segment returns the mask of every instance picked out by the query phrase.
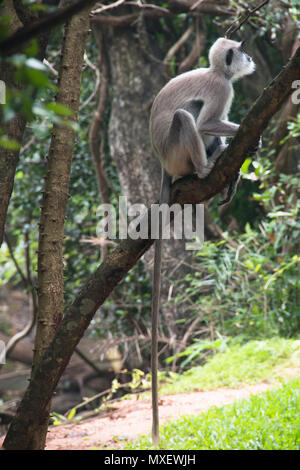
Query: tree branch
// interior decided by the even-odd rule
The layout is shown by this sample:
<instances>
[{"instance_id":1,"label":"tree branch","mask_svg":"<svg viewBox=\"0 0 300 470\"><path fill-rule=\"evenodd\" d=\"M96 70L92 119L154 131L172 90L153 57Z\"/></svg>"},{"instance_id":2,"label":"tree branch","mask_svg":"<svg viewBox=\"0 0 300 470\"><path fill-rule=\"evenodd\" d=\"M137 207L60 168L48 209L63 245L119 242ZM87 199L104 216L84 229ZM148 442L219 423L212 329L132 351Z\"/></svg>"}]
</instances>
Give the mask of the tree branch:
<instances>
[{"instance_id":1,"label":"tree branch","mask_svg":"<svg viewBox=\"0 0 300 470\"><path fill-rule=\"evenodd\" d=\"M204 49L206 41L206 27L204 19L202 17L196 16L195 21L196 36L193 47L189 53L179 65L178 70L179 74L192 69L195 64L199 59ZM199 23L201 19L201 30Z\"/></svg>"},{"instance_id":2,"label":"tree branch","mask_svg":"<svg viewBox=\"0 0 300 470\"><path fill-rule=\"evenodd\" d=\"M40 416L42 416L51 398L57 384L76 346L83 335L98 308L103 304L114 288L139 259L150 247L154 241L150 239L141 239L133 240L129 238L121 242L114 251L110 253L75 299L72 305L68 308L51 344L42 357L8 432L8 436L18 435ZM293 57L280 73L263 92L252 107L242 123L238 132L209 176L200 183L196 176L189 176L177 181L172 187L170 203L188 204L199 203L215 195L229 183L239 169L246 157L252 153L259 140L260 136L273 116L292 92L292 83L299 78L300 68L300 47ZM12 439L10 449L17 448L21 451L20 446L15 447ZM22 443L26 449L26 437ZM148 214L148 222L151 216L149 209ZM6 436L4 447L7 441Z\"/></svg>"},{"instance_id":3,"label":"tree branch","mask_svg":"<svg viewBox=\"0 0 300 470\"><path fill-rule=\"evenodd\" d=\"M28 234L29 233L25 232L25 248L26 252L25 256L26 260L26 276L23 272L19 264L14 255L13 248L10 242L9 238L5 232L4 237L11 257L18 273L25 285L32 300L31 317L28 322L22 330L11 337L8 342L6 346L6 355L8 358L11 352L20 340L29 335L33 328L35 324L36 320L38 307L35 289L33 282L31 278L30 267L30 260Z\"/></svg>"},{"instance_id":4,"label":"tree branch","mask_svg":"<svg viewBox=\"0 0 300 470\"><path fill-rule=\"evenodd\" d=\"M192 23L185 31L181 37L174 43L167 53L165 57L163 62L164 64L164 69L165 77L168 81L169 79L171 74L170 67L172 58L173 58L181 47L187 42L189 38L192 34L194 30L194 26Z\"/></svg>"},{"instance_id":5,"label":"tree branch","mask_svg":"<svg viewBox=\"0 0 300 470\"><path fill-rule=\"evenodd\" d=\"M218 161L209 176L199 185L195 184L199 179L195 176L189 176L176 181L172 187L171 194L171 203L180 203L181 205L201 202L214 196L230 183L235 173L239 170L247 156L252 154L259 141L260 136L266 128L271 118L276 114L293 91L292 84L295 80L299 79L300 67L300 48L298 48L294 56L290 59L288 63L257 99L242 122L236 135L231 142Z\"/></svg>"},{"instance_id":6,"label":"tree branch","mask_svg":"<svg viewBox=\"0 0 300 470\"><path fill-rule=\"evenodd\" d=\"M69 6L63 8L59 8L54 12L46 15L39 19L28 24L24 27L19 29L13 34L0 42L0 55L4 56L8 56L19 50L21 46L29 40L42 34L63 23L72 16L84 9L94 4L97 0L79 0L76 2Z\"/></svg>"}]
</instances>

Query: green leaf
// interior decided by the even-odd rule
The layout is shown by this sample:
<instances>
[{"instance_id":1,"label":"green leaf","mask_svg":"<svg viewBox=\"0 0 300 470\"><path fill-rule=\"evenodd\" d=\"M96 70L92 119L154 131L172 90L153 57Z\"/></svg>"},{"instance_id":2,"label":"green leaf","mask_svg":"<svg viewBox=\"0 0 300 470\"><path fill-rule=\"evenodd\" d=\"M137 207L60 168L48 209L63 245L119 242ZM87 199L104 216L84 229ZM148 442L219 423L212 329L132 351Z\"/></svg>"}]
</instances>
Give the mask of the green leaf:
<instances>
[{"instance_id":1,"label":"green leaf","mask_svg":"<svg viewBox=\"0 0 300 470\"><path fill-rule=\"evenodd\" d=\"M246 174L247 172L248 174L248 169L251 163L252 163L252 159L251 158L247 158L244 162L241 168L241 172Z\"/></svg>"},{"instance_id":2,"label":"green leaf","mask_svg":"<svg viewBox=\"0 0 300 470\"><path fill-rule=\"evenodd\" d=\"M47 67L40 61L32 57L28 59L25 62L26 67L36 70L43 71L47 71Z\"/></svg>"},{"instance_id":3,"label":"green leaf","mask_svg":"<svg viewBox=\"0 0 300 470\"><path fill-rule=\"evenodd\" d=\"M70 420L71 419L76 415L76 408L72 408L74 409L70 409L72 410L68 413L67 418L68 419Z\"/></svg>"},{"instance_id":4,"label":"green leaf","mask_svg":"<svg viewBox=\"0 0 300 470\"><path fill-rule=\"evenodd\" d=\"M48 77L44 74L44 72L38 69L28 67L27 69L26 67L26 73L27 77L31 83L32 84L37 87L45 87L48 85L49 81Z\"/></svg>"},{"instance_id":5,"label":"green leaf","mask_svg":"<svg viewBox=\"0 0 300 470\"><path fill-rule=\"evenodd\" d=\"M24 54L18 53L13 55L12 55L9 60L15 67L18 67L23 66L26 60L26 56Z\"/></svg>"},{"instance_id":6,"label":"green leaf","mask_svg":"<svg viewBox=\"0 0 300 470\"><path fill-rule=\"evenodd\" d=\"M36 56L38 53L39 48L37 39L35 38L33 39L32 39L29 45L29 46L26 47L25 50L27 56L32 57Z\"/></svg>"},{"instance_id":7,"label":"green leaf","mask_svg":"<svg viewBox=\"0 0 300 470\"><path fill-rule=\"evenodd\" d=\"M51 111L57 114L64 116L72 116L74 112L67 107L60 103L56 102L50 102L52 103L48 103L45 107Z\"/></svg>"},{"instance_id":8,"label":"green leaf","mask_svg":"<svg viewBox=\"0 0 300 470\"><path fill-rule=\"evenodd\" d=\"M14 139L9 139L8 137L4 136L0 136L0 146L10 150L17 150L20 148L20 144Z\"/></svg>"},{"instance_id":9,"label":"green leaf","mask_svg":"<svg viewBox=\"0 0 300 470\"><path fill-rule=\"evenodd\" d=\"M255 266L255 272L258 272L262 266L263 265L259 264Z\"/></svg>"},{"instance_id":10,"label":"green leaf","mask_svg":"<svg viewBox=\"0 0 300 470\"><path fill-rule=\"evenodd\" d=\"M22 170L18 170L20 171L16 172L16 176L15 176L18 180L23 178L24 174Z\"/></svg>"}]
</instances>

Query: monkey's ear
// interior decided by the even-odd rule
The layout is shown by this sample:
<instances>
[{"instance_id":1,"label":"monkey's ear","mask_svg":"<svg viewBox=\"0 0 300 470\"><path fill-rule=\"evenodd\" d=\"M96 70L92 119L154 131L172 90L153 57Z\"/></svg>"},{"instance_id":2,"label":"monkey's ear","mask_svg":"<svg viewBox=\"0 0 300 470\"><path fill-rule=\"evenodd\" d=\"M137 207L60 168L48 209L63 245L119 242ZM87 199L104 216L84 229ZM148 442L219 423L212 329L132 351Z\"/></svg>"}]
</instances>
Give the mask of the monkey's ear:
<instances>
[{"instance_id":1,"label":"monkey's ear","mask_svg":"<svg viewBox=\"0 0 300 470\"><path fill-rule=\"evenodd\" d=\"M240 49L243 50L244 50L244 45L245 47L246 42L247 41L243 40L240 45Z\"/></svg>"},{"instance_id":2,"label":"monkey's ear","mask_svg":"<svg viewBox=\"0 0 300 470\"><path fill-rule=\"evenodd\" d=\"M233 49L229 49L226 54L226 65L230 66L232 62L233 56Z\"/></svg>"}]
</instances>

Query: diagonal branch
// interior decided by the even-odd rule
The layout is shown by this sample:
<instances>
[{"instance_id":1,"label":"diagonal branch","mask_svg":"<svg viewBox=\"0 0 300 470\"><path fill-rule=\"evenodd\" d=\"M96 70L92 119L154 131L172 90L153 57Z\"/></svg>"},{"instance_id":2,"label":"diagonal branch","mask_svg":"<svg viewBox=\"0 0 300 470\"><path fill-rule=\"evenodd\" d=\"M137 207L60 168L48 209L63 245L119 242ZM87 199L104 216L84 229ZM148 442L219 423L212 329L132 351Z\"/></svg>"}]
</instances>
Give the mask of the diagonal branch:
<instances>
[{"instance_id":1,"label":"diagonal branch","mask_svg":"<svg viewBox=\"0 0 300 470\"><path fill-rule=\"evenodd\" d=\"M0 43L0 54L3 56L8 56L20 50L20 47L29 40L47 32L53 28L62 24L72 16L89 7L96 3L96 0L78 0L63 8L57 8L57 10L29 23L23 27L18 29L15 33L2 40Z\"/></svg>"},{"instance_id":2,"label":"diagonal branch","mask_svg":"<svg viewBox=\"0 0 300 470\"><path fill-rule=\"evenodd\" d=\"M188 204L201 202L214 196L220 192L228 185L247 157L253 153L258 144L260 137L273 116L278 112L287 99L295 90L292 86L293 82L299 79L300 69L300 48L298 48L295 54L278 75L269 85L258 98L249 111L240 126L238 132L220 158L217 162L213 170L205 180L201 181L201 185L195 183L198 181L197 176L189 176L176 181L172 187L171 198L172 203Z\"/></svg>"},{"instance_id":3,"label":"diagonal branch","mask_svg":"<svg viewBox=\"0 0 300 470\"><path fill-rule=\"evenodd\" d=\"M51 344L45 352L19 407L16 415L9 429L8 436L18 435L40 416L42 416L53 394L58 381L62 374L77 344L83 335L98 308L103 304L114 288L139 259L150 247L154 241L149 238L136 240L128 239L122 241L104 260L67 310ZM299 78L300 70L300 47L293 57L280 73L263 92L247 114L238 132L207 179L199 181L196 176L187 177L177 181L173 186L170 202L183 204L188 203L199 203L215 195L229 183L239 169L246 157L253 152L253 148L257 145L260 136L267 126L270 120L293 91L292 83ZM11 443L10 449L17 448ZM150 211L148 211L148 221L150 218ZM5 447L8 438L3 442Z\"/></svg>"}]
</instances>

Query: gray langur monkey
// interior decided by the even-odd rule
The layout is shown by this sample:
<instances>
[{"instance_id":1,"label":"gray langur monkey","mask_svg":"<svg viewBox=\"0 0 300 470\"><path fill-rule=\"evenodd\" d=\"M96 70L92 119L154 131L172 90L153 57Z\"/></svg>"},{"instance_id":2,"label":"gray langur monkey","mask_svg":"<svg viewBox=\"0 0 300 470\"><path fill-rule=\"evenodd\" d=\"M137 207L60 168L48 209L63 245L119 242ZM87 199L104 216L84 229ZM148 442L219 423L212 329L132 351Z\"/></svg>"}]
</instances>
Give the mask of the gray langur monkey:
<instances>
[{"instance_id":1,"label":"gray langur monkey","mask_svg":"<svg viewBox=\"0 0 300 470\"><path fill-rule=\"evenodd\" d=\"M170 187L173 178L182 177L196 172L199 178L205 178L211 171L216 161L226 147L225 138L234 136L240 126L227 120L234 95L232 83L245 75L251 74L255 69L255 65L252 59L244 52L243 47L244 42L238 42L223 38L219 38L212 46L209 52L209 68L201 68L186 72L170 80L157 95L153 104L150 117L150 134L152 146L161 163L162 169L162 177L160 199L160 204L169 203ZM153 413L152 428L152 439L156 446L159 441L158 395L157 372L158 365L157 352L157 333L160 292L161 258L162 244L160 227L160 235L155 244L155 250L152 303L152 362L151 366L152 382L152 409ZM239 173L230 185L226 199L221 203L226 203L230 201L236 189Z\"/></svg>"}]
</instances>

